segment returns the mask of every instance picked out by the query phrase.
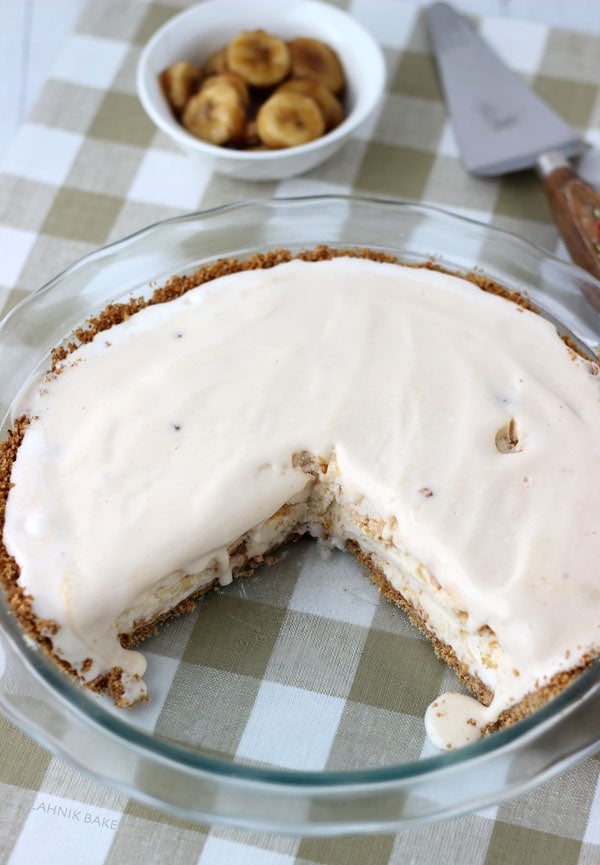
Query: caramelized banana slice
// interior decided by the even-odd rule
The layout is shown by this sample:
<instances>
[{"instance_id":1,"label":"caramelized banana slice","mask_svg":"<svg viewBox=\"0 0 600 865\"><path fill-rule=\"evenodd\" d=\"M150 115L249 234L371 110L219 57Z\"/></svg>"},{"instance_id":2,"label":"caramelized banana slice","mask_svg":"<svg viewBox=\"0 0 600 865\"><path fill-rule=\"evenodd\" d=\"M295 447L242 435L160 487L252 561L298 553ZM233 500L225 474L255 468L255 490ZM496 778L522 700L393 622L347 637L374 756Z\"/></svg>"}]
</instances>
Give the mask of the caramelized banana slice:
<instances>
[{"instance_id":1,"label":"caramelized banana slice","mask_svg":"<svg viewBox=\"0 0 600 865\"><path fill-rule=\"evenodd\" d=\"M227 47L227 62L230 69L237 73L252 86L263 87L275 85L282 81L288 73L290 66L290 54L286 45L282 40L261 30L239 33Z\"/></svg>"},{"instance_id":2,"label":"caramelized banana slice","mask_svg":"<svg viewBox=\"0 0 600 865\"><path fill-rule=\"evenodd\" d=\"M187 102L197 90L201 80L201 71L188 61L181 61L174 64L162 72L160 76L160 82L166 99L175 114L179 116L183 111Z\"/></svg>"},{"instance_id":3,"label":"caramelized banana slice","mask_svg":"<svg viewBox=\"0 0 600 865\"><path fill-rule=\"evenodd\" d=\"M245 111L238 91L234 85L228 81L224 80L201 91L190 99L183 114L183 124L187 130L200 139L216 145L226 144L242 136L246 121Z\"/></svg>"},{"instance_id":4,"label":"caramelized banana slice","mask_svg":"<svg viewBox=\"0 0 600 865\"><path fill-rule=\"evenodd\" d=\"M329 88L316 79L312 78L292 78L280 85L276 92L280 93L293 92L307 96L315 102L321 111L325 122L325 131L329 131L338 125L344 118L344 111L341 103Z\"/></svg>"},{"instance_id":5,"label":"caramelized banana slice","mask_svg":"<svg viewBox=\"0 0 600 865\"><path fill-rule=\"evenodd\" d=\"M325 122L323 116L316 103L309 97L293 92L283 93L279 92L272 95L260 108L257 117L257 129L261 140L271 148L283 148L301 145L321 136L325 129Z\"/></svg>"},{"instance_id":6,"label":"caramelized banana slice","mask_svg":"<svg viewBox=\"0 0 600 865\"><path fill-rule=\"evenodd\" d=\"M220 49L209 56L205 62L202 71L205 77L207 77L221 74L227 71L227 47L225 46Z\"/></svg>"},{"instance_id":7,"label":"caramelized banana slice","mask_svg":"<svg viewBox=\"0 0 600 865\"><path fill-rule=\"evenodd\" d=\"M202 87L202 92L208 92L216 89L218 93L221 87L224 83L234 87L239 96L241 105L246 109L249 104L249 96L248 87L245 81L237 73L226 71L220 74L212 76L206 79Z\"/></svg>"},{"instance_id":8,"label":"caramelized banana slice","mask_svg":"<svg viewBox=\"0 0 600 865\"><path fill-rule=\"evenodd\" d=\"M291 73L293 78L300 77L316 78L334 93L338 93L343 90L345 83L343 70L337 54L331 47L319 40L301 37L289 41L288 45L291 57Z\"/></svg>"}]
</instances>

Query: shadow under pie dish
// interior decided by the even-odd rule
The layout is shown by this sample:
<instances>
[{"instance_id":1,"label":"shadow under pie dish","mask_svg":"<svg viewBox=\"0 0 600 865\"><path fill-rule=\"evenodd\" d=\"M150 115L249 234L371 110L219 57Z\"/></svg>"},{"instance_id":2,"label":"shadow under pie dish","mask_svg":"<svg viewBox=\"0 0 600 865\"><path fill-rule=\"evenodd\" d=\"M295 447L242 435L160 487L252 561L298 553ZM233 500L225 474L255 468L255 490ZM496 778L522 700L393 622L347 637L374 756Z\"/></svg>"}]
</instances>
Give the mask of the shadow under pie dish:
<instances>
[{"instance_id":1,"label":"shadow under pie dish","mask_svg":"<svg viewBox=\"0 0 600 865\"><path fill-rule=\"evenodd\" d=\"M282 229L267 221L239 231L262 232L240 266L229 261L240 248L214 250L228 259L218 263L198 231L198 257L168 270L169 261L146 277L199 271L199 277L172 279L154 298L181 297L149 305L128 299L123 307L96 307L95 321L75 334L85 347L54 352L55 369L33 400L18 450L7 507L7 543L22 557L32 536L42 541L48 559L48 529L80 522L56 556L62 563L85 535L86 512L90 513L88 537L112 538L95 557L103 573L116 573L136 550L136 521L143 515L145 563L131 562L130 574L156 567L151 586L139 584L127 596L120 577L85 610L81 574L62 584L71 635L64 639L66 616L50 604L35 610L41 583L25 586L33 597L34 629L95 688L108 689L119 704L144 697L139 656L121 648L117 634L138 636L189 594L231 578L231 569L251 567L291 535L307 530L325 543L350 546L387 594L407 608L444 656L491 707L481 711L464 696L448 699L468 706L463 728L493 727L533 710L589 665L588 678L597 649L593 580L584 566L578 601L562 575L576 570L583 546L555 543L543 563L543 579L515 592L519 568L531 572L547 549L543 529L553 536L552 519L564 524L577 497L567 476L579 476L586 505L576 519L581 538L593 530L593 436L598 384L593 365L565 345L545 319L513 301L519 277L500 278L494 261L470 282L447 275L443 270L469 271L463 260L438 257L435 266L403 268L390 260L396 256L412 265L430 261L433 245L423 255L423 219L439 230L449 217L418 207L324 198L322 214L339 219L341 236L325 226L314 239L284 236L308 202L257 203L189 218L149 230L188 233L191 224L246 221L252 208L284 216ZM18 489L25 489L28 502L47 496L51 462L34 432L38 423L46 443L53 437L50 401L78 445L61 463L51 500L60 502L61 518L51 508L19 522ZM69 465L81 462L81 441L90 444L84 462L93 482L88 504L81 492L68 511ZM364 234L364 217L392 213L404 240L391 244ZM125 498L115 506L114 479L146 446L151 454L143 481L127 472L120 476ZM191 471L176 467L187 447L206 456L197 469L203 480L184 487ZM361 242L373 251L337 257L314 243L318 239L352 250ZM34 491L18 478L23 453L42 484ZM165 476L180 486L170 504L161 486L148 490L148 471L161 483ZM554 611L579 604L562 634L550 600L564 592ZM275 405L286 405L280 422L260 404L259 390L268 390ZM506 542L542 511L542 528L534 522L526 545ZM318 372L307 376L306 345L319 345ZM97 509L107 497L120 518L116 530ZM137 373L125 389L113 385L124 378L119 352ZM455 222L472 244L483 228ZM89 392L101 393L99 414L86 410ZM446 710L435 702L427 716L433 728ZM208 386L198 394L198 369L209 370ZM190 548L184 521L190 514L196 527ZM585 344L586 333L569 325L572 339ZM212 490L213 508L208 508L197 490ZM51 447L59 455L67 438L62 431ZM165 565L163 532L173 539ZM99 452L102 465L93 467L90 454ZM163 511L152 514L152 501L162 501ZM110 425L110 401L120 422ZM485 571L484 586L469 574ZM89 608L103 625L95 631ZM568 630L577 618L581 637ZM310 261L285 261L299 253ZM282 245L291 252L265 252ZM209 603L197 619L211 615ZM463 427L454 408L461 404ZM107 457L107 441L117 462Z\"/></svg>"}]
</instances>

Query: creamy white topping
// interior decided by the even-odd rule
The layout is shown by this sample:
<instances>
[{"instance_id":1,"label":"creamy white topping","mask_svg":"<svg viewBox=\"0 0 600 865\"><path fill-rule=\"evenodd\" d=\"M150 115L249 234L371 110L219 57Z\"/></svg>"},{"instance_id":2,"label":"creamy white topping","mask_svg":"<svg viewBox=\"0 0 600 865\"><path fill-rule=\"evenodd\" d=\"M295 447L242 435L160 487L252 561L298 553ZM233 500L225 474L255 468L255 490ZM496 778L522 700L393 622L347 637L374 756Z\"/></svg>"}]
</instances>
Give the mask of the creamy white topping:
<instances>
[{"instance_id":1,"label":"creamy white topping","mask_svg":"<svg viewBox=\"0 0 600 865\"><path fill-rule=\"evenodd\" d=\"M144 658L121 647L116 636L154 594L164 607L170 575L210 573L230 580L229 543L260 524L307 486L307 476L292 460L303 450L333 463L347 503L384 521L387 546L422 567L426 611L442 610L448 622L443 638L495 694L487 721L600 646L600 590L595 570L600 559L600 380L587 362L572 355L546 320L461 279L429 270L344 258L314 263L296 261L267 270L243 272L216 280L171 302L147 308L70 354L59 374L34 383L14 412L32 417L16 459L6 513L5 544L20 566L22 584L33 596L36 615L60 624L53 645L89 680L114 666L122 666L131 700L143 693ZM406 565L388 556L387 579ZM481 627L494 631L481 658Z\"/></svg>"}]
</instances>

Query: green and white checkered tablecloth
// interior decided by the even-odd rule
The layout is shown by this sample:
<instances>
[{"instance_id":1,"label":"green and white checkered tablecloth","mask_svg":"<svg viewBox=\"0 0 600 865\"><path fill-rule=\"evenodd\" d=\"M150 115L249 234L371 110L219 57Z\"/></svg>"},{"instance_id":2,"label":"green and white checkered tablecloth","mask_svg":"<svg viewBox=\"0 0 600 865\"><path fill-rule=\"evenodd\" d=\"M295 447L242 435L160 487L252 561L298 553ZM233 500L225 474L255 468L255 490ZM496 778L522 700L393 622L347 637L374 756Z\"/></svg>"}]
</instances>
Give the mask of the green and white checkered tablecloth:
<instances>
[{"instance_id":1,"label":"green and white checkered tablecloth","mask_svg":"<svg viewBox=\"0 0 600 865\"><path fill-rule=\"evenodd\" d=\"M186 3L125 0L117 4L90 0L75 32L56 63L37 106L15 140L0 174L0 306L4 312L78 257L160 219L245 198L355 192L425 201L510 230L551 249L562 251L536 178L528 172L493 181L470 178L461 168L441 98L422 17L417 8L394 0L354 0L344 5L371 30L384 47L389 71L388 93L376 117L331 161L305 176L281 182L255 184L214 176L180 153L146 118L135 95L134 70L142 46L155 29ZM211 616L184 619L146 644L155 669L179 703L190 676L209 696L203 717L169 714L169 701L159 697L141 711L140 725L174 736L178 722L206 749L269 764L291 766L301 749L305 768L344 768L350 760L381 763L414 758L423 753L421 671L427 667L429 688L445 688L453 681L425 644L390 606L380 601L356 568L322 562L316 550L294 548L266 572L211 599ZM421 863L587 865L600 862L600 758L592 758L518 800L459 819L395 835L323 840L272 835L180 821L98 785L40 748L0 716L0 862L21 865L32 863L110 865L128 861L248 865ZM589 182L600 183L600 38L521 21L485 18L477 25L506 61L595 145L581 160L580 171ZM244 652L227 656L213 650L233 617ZM297 726L292 737L285 722L299 713L317 719L322 736ZM399 674L387 661L390 645L409 661ZM320 660L330 654L336 675L327 676ZM316 589L312 582L325 567L329 578ZM225 701L235 689L239 706L232 712ZM276 604L270 591L272 580L280 580ZM365 757L350 752L359 740Z\"/></svg>"}]
</instances>

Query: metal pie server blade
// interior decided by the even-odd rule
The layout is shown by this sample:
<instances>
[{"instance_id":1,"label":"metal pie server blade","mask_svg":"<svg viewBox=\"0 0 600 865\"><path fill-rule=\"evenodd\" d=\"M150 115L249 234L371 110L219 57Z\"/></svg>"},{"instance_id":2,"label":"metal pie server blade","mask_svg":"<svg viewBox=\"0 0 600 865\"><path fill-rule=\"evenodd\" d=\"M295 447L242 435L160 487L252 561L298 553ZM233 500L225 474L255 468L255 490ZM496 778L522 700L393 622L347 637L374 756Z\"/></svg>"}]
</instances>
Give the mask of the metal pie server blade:
<instances>
[{"instance_id":1,"label":"metal pie server blade","mask_svg":"<svg viewBox=\"0 0 600 865\"><path fill-rule=\"evenodd\" d=\"M600 280L600 194L578 177L566 158L581 154L587 146L581 136L514 75L450 6L444 3L435 3L427 9L427 20L442 87L464 166L470 174L489 176L535 167L543 182L543 188L562 238L575 262ZM593 287L593 305L600 311L600 288Z\"/></svg>"},{"instance_id":2,"label":"metal pie server blade","mask_svg":"<svg viewBox=\"0 0 600 865\"><path fill-rule=\"evenodd\" d=\"M446 102L465 168L472 174L488 176L501 174L535 166L539 156L549 151L557 151L566 156L576 156L586 147L580 136L510 71L464 20L445 3L436 3L427 9L428 26Z\"/></svg>"}]
</instances>

